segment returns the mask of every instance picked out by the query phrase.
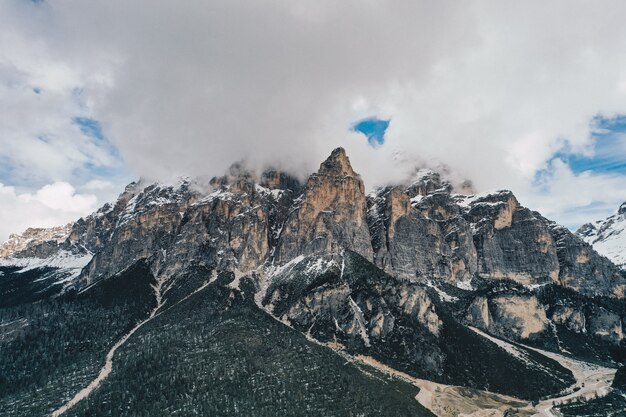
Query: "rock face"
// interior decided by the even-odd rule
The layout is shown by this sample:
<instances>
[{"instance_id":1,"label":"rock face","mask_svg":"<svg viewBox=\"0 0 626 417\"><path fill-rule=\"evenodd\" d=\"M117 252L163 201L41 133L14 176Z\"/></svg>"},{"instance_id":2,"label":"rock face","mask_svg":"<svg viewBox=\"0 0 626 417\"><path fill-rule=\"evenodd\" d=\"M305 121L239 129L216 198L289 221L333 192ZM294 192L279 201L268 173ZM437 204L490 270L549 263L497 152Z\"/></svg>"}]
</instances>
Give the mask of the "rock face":
<instances>
[{"instance_id":1,"label":"rock face","mask_svg":"<svg viewBox=\"0 0 626 417\"><path fill-rule=\"evenodd\" d=\"M377 265L387 271L406 276L414 276L447 280L452 283L468 284L477 270L476 250L472 242L472 236L469 224L462 215L461 208L455 204L447 192L436 192L428 196L416 195L411 197L412 191L423 189L423 187L414 185L404 189L397 187L382 190L370 196L369 218L376 251L375 258Z\"/></svg>"},{"instance_id":2,"label":"rock face","mask_svg":"<svg viewBox=\"0 0 626 417\"><path fill-rule=\"evenodd\" d=\"M445 326L429 288L450 286L470 300L450 310L462 322L514 341L552 338L554 325L613 344L622 342L624 312L598 304L563 301L561 296L539 299L534 290L545 286L569 289L583 297L602 297L623 300L626 280L619 269L576 235L522 206L510 191L473 195L456 194L458 188L432 170L419 170L407 184L380 188L366 196L363 181L353 169L343 148L337 148L303 186L296 178L272 168L257 175L238 162L223 176L214 178L206 185L187 178L174 185L131 183L114 204L109 204L74 224L51 230L30 230L21 236L13 236L0 250L4 257L39 257L39 263L53 263L51 256L76 257L71 276L64 287L84 288L126 270L142 260L155 276L168 279L168 288L180 286L191 269L233 273L235 288L246 274L259 303L281 319L318 333L321 338L334 328L353 346L373 347L392 336L409 343L400 328L419 326L428 336L414 342L413 349L424 357L419 362L433 371L443 366L443 352L426 352L427 338L441 338ZM379 268L370 269L385 273L370 283L343 277L344 253L352 253ZM508 290L485 293L481 288L501 282ZM442 301L450 304L455 297L445 296ZM331 275L339 278L325 281ZM285 284L288 275L293 282Z\"/></svg>"},{"instance_id":3,"label":"rock face","mask_svg":"<svg viewBox=\"0 0 626 417\"><path fill-rule=\"evenodd\" d=\"M478 254L478 272L482 277L495 279L509 279L527 285L558 281L559 273L559 262L557 256L555 243L548 227L529 210L521 206L511 192L506 191L471 199L466 202L468 208L467 216L474 230L473 240Z\"/></svg>"},{"instance_id":4,"label":"rock face","mask_svg":"<svg viewBox=\"0 0 626 417\"><path fill-rule=\"evenodd\" d=\"M115 208L123 205L123 200L128 202L115 218L115 226L108 237L100 237L95 233L88 236L92 242L104 242L103 246L96 254L82 275L83 285L88 285L98 280L114 275L142 259L152 259L160 257L163 250L167 249L179 225L186 207L193 203L199 197L191 191L187 180L176 186L167 186L151 185L136 193L129 199L130 195L125 192L116 206L110 210L115 214ZM107 222L105 219L94 218L85 220L85 228L88 232L98 230L97 222Z\"/></svg>"},{"instance_id":5,"label":"rock face","mask_svg":"<svg viewBox=\"0 0 626 417\"><path fill-rule=\"evenodd\" d=\"M11 234L8 241L0 245L0 258L47 258L55 254L66 242L71 232L72 224L50 228L30 228L21 234Z\"/></svg>"},{"instance_id":6,"label":"rock face","mask_svg":"<svg viewBox=\"0 0 626 417\"><path fill-rule=\"evenodd\" d=\"M524 285L536 285L555 283L589 294L601 294L619 297L623 295L625 280L617 268L569 231L552 223L538 214L521 206L511 192L505 191L471 197L450 194L448 186L432 191L432 179L428 181L431 186L419 185L381 188L368 196L368 215L375 263L386 271L402 275L445 280L462 288L470 288L472 278L479 277L489 279L509 279ZM423 195L411 193L430 190L431 194Z\"/></svg>"},{"instance_id":7,"label":"rock face","mask_svg":"<svg viewBox=\"0 0 626 417\"><path fill-rule=\"evenodd\" d=\"M74 293L106 283L141 264L158 283L158 300L169 306L209 284L221 286L310 337L353 354L364 354L412 375L460 385L533 398L559 391L571 383L557 363L542 362L529 366L527 361L511 355L466 326L473 326L504 339L533 343L544 348L593 355L600 361L610 361L610 351L620 350L624 339L626 279L619 269L576 235L520 205L510 190L471 196L470 184L456 186L432 170L420 170L406 184L382 187L366 196L364 185L342 148L337 148L303 186L296 178L272 168L257 175L238 162L227 173L206 183L186 178L175 185L131 183L115 202L68 226L52 230L29 230L0 247L0 294L21 294L44 289L47 294ZM20 275L40 267L68 269L50 286L38 274ZM516 377L513 382L491 363L506 364ZM10 302L21 302L15 295Z\"/></svg>"},{"instance_id":8,"label":"rock face","mask_svg":"<svg viewBox=\"0 0 626 417\"><path fill-rule=\"evenodd\" d=\"M624 269L626 269L626 201L618 208L617 212L605 219L583 225L576 233L594 248L600 254L607 257L614 263Z\"/></svg>"},{"instance_id":9,"label":"rock face","mask_svg":"<svg viewBox=\"0 0 626 417\"><path fill-rule=\"evenodd\" d=\"M128 189L123 193L115 206L109 208L107 212L82 220L78 223L96 247L101 242L105 242L81 277L84 285L88 284L125 269L141 259L148 260L155 274L172 276L192 266L221 270L247 272L258 268L268 260L277 242L280 227L284 222L294 199L294 190L299 190L299 183L295 179L277 171L270 171L262 173L262 183L272 187L284 187L270 189L258 184L253 174L236 163L226 176L211 179L209 193L201 193L201 186L187 179L174 186L151 185L137 191ZM107 215L115 215L113 232L105 238L88 233L92 230L98 230L98 224L109 222Z\"/></svg>"},{"instance_id":10,"label":"rock face","mask_svg":"<svg viewBox=\"0 0 626 417\"><path fill-rule=\"evenodd\" d=\"M599 308L591 314L589 329L591 333L605 340L618 344L624 339L622 320L619 315L616 314L603 308Z\"/></svg>"},{"instance_id":11,"label":"rock face","mask_svg":"<svg viewBox=\"0 0 626 417\"><path fill-rule=\"evenodd\" d=\"M547 330L548 322L544 308L540 304L536 297L525 295L503 295L489 299L481 297L476 298L468 310L468 320L476 327L511 340L531 340Z\"/></svg>"},{"instance_id":12,"label":"rock face","mask_svg":"<svg viewBox=\"0 0 626 417\"><path fill-rule=\"evenodd\" d=\"M281 237L277 250L277 259L281 264L301 255L336 253L344 249L350 249L369 259L373 257L371 240L366 218L366 201L363 182L352 168L343 148L336 148L328 159L322 163L318 172L309 178L300 200L281 231Z\"/></svg>"},{"instance_id":13,"label":"rock face","mask_svg":"<svg viewBox=\"0 0 626 417\"><path fill-rule=\"evenodd\" d=\"M149 260L154 273L174 274L188 264L241 272L255 270L267 264L282 265L299 256L335 254L347 249L358 253L392 275L427 281L439 281L470 290L475 279L510 280L528 286L554 283L588 295L623 297L626 279L614 265L569 231L524 208L509 191L469 196L455 193L458 188L431 170L418 170L407 185L383 187L366 196L362 180L352 167L344 150L338 147L303 186L294 178L275 169L268 169L258 177L239 163L233 165L225 175L202 185L188 178L175 185L131 183L114 204L107 204L95 213L69 226L51 231L29 231L23 238L14 237L1 248L3 255L48 257L62 250L81 255L94 253L94 258L80 276L84 285L118 273L140 259Z\"/></svg>"},{"instance_id":14,"label":"rock face","mask_svg":"<svg viewBox=\"0 0 626 417\"><path fill-rule=\"evenodd\" d=\"M545 220L550 228L555 240L560 267L559 280L560 285L588 295L599 295L624 298L626 287L626 281L623 274L618 267L606 258L600 255L588 244L565 228Z\"/></svg>"},{"instance_id":15,"label":"rock face","mask_svg":"<svg viewBox=\"0 0 626 417\"><path fill-rule=\"evenodd\" d=\"M565 326L568 329L576 333L584 333L587 327L585 314L583 309L572 306L562 305L557 305L554 310L551 318L554 323Z\"/></svg>"}]
</instances>

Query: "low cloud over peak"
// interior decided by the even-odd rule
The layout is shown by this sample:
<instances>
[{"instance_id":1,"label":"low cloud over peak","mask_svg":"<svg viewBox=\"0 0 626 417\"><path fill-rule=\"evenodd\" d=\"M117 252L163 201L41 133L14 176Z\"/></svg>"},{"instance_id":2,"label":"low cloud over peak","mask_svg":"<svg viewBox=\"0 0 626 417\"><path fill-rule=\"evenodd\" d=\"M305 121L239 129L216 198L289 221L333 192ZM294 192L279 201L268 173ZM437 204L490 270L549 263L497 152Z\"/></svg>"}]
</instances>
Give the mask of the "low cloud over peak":
<instances>
[{"instance_id":1,"label":"low cloud over peak","mask_svg":"<svg viewBox=\"0 0 626 417\"><path fill-rule=\"evenodd\" d=\"M76 182L74 165L85 166L84 155L103 166L96 177L115 164L117 151L129 175L163 179L182 174L210 176L222 174L233 161L245 159L259 165L272 165L304 175L313 172L333 147L345 146L354 166L369 186L402 180L416 166L446 164L481 190L512 187L522 202L572 227L579 221L571 215L577 208L600 204L609 207L625 199L626 180L622 174L579 170L555 161L555 155L565 149L574 154L589 154L594 147L593 120L599 114L609 118L626 112L626 28L622 21L626 6L621 0L592 4L587 2L417 1L243 1L129 2L118 0L97 3L78 1L33 3L11 0L0 4L0 46L5 53L0 59L0 84L4 95L29 86L24 105L53 93L60 96L54 111L46 106L33 107L44 120L65 120L59 126L51 122L41 126L44 134L59 128L86 132L93 125L115 150L114 156L90 142L64 166L61 156L49 178ZM352 126L374 114L381 120L391 120L381 145L372 147ZM17 123L0 123L0 144L11 143L11 160L20 159L19 137L36 134ZM78 129L74 120L87 121ZM29 164L46 163L26 158ZM539 171L544 182L537 185Z\"/></svg>"}]
</instances>

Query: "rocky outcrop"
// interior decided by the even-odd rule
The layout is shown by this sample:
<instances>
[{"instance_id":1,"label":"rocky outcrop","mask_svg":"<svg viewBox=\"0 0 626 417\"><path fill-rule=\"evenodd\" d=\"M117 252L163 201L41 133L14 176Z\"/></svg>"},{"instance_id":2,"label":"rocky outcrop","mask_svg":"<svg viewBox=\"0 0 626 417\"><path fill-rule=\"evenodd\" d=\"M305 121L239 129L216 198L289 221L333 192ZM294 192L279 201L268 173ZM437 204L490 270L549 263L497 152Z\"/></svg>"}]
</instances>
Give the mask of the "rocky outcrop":
<instances>
[{"instance_id":1,"label":"rocky outcrop","mask_svg":"<svg viewBox=\"0 0 626 417\"><path fill-rule=\"evenodd\" d=\"M108 244L111 237L118 224L119 220L126 209L129 202L147 186L142 180L127 185L114 204L108 203L92 214L78 220L72 225L71 232L69 237L71 241L81 244L92 252L97 252L103 248Z\"/></svg>"},{"instance_id":2,"label":"rocky outcrop","mask_svg":"<svg viewBox=\"0 0 626 417\"><path fill-rule=\"evenodd\" d=\"M586 295L595 296L606 296L624 298L626 287L626 279L618 267L606 258L600 255L588 244L565 228L553 222L543 219L549 227L555 241L560 268L559 279L559 284Z\"/></svg>"},{"instance_id":3,"label":"rocky outcrop","mask_svg":"<svg viewBox=\"0 0 626 417\"><path fill-rule=\"evenodd\" d=\"M586 332L587 323L585 314L582 308L579 308L575 306L565 305L556 305L550 319L556 324L564 326L568 329L576 333L582 333Z\"/></svg>"},{"instance_id":4,"label":"rocky outcrop","mask_svg":"<svg viewBox=\"0 0 626 417\"><path fill-rule=\"evenodd\" d=\"M619 344L624 338L624 334L622 320L620 316L603 308L597 308L591 315L589 322L589 331L594 335L604 340L606 340L615 344Z\"/></svg>"},{"instance_id":5,"label":"rocky outcrop","mask_svg":"<svg viewBox=\"0 0 626 417\"><path fill-rule=\"evenodd\" d=\"M547 330L549 325L545 309L539 302L537 298L531 295L500 295L493 298L477 297L468 308L466 319L470 324L478 328L510 340L527 340L536 338Z\"/></svg>"},{"instance_id":6,"label":"rocky outcrop","mask_svg":"<svg viewBox=\"0 0 626 417\"><path fill-rule=\"evenodd\" d=\"M544 308L540 305L536 297L530 296L502 296L493 299L491 312L492 318L492 328L494 328L494 333L508 336L509 339L532 339L547 329L548 323Z\"/></svg>"},{"instance_id":7,"label":"rocky outcrop","mask_svg":"<svg viewBox=\"0 0 626 417\"><path fill-rule=\"evenodd\" d=\"M471 289L471 279L511 280L529 287L552 283L576 290L587 295L600 295L623 298L626 284L623 274L609 261L601 256L572 233L522 206L510 191L506 191L470 196L451 193L452 186L433 175L421 175L415 185L380 188L369 195L367 216L376 265L392 274L416 278L443 280L461 288Z\"/></svg>"},{"instance_id":8,"label":"rocky outcrop","mask_svg":"<svg viewBox=\"0 0 626 417\"><path fill-rule=\"evenodd\" d=\"M387 271L405 275L447 280L463 288L470 288L470 280L477 275L491 279L508 279L527 285L557 281L560 272L555 243L548 227L528 209L521 207L510 191L475 197L451 195L446 187L439 188L432 194L411 196L415 191L428 192L428 187L422 185L404 188L398 187L380 189L369 196L368 218L373 238L376 264Z\"/></svg>"},{"instance_id":9,"label":"rocky outcrop","mask_svg":"<svg viewBox=\"0 0 626 417\"><path fill-rule=\"evenodd\" d=\"M470 225L464 218L460 207L453 201L449 192L451 186L441 183L438 176L421 176L417 182L407 186L388 187L377 190L368 196L368 221L373 240L374 260L377 265L388 272L410 277L421 277L427 279L442 279L454 284L467 287L476 271L476 251L473 244Z\"/></svg>"},{"instance_id":10,"label":"rocky outcrop","mask_svg":"<svg viewBox=\"0 0 626 417\"><path fill-rule=\"evenodd\" d=\"M300 188L296 179L274 170L263 172L261 183L273 188L267 188L258 184L256 176L240 164L234 164L225 176L213 178L209 184L209 192L202 192L206 187L187 179L174 186L150 185L137 192L127 189L116 204L103 213L78 222L88 239L95 246L104 241L105 245L98 252L82 276L83 286L123 270L141 259L148 261L154 273L159 276L173 276L192 267L202 267L219 270L245 272L257 269L268 260L277 243L280 230L293 203L294 194ZM98 230L97 225L112 221L116 222L109 236L99 236L89 231Z\"/></svg>"},{"instance_id":11,"label":"rocky outcrop","mask_svg":"<svg viewBox=\"0 0 626 417\"><path fill-rule=\"evenodd\" d=\"M478 258L478 273L483 277L493 279L509 279L525 285L530 285L551 282L557 282L559 274L559 264L554 241L547 226L529 210L521 206L511 192L505 191L460 201L467 207L467 219L472 225L474 242Z\"/></svg>"},{"instance_id":12,"label":"rocky outcrop","mask_svg":"<svg viewBox=\"0 0 626 417\"><path fill-rule=\"evenodd\" d=\"M187 180L175 186L150 185L128 199L124 208L117 216L115 226L110 232L110 236L103 238L97 236L97 232L93 234L92 242L105 242L102 248L98 251L81 276L82 285L89 285L95 281L111 276L129 267L138 261L157 258L165 251L171 243L186 208L198 199L198 194L190 189L190 184ZM121 207L129 195L124 192L115 207ZM93 230L93 223L97 224L100 219L91 219L92 223L85 222L87 231ZM101 218L102 223L108 221ZM115 214L115 208L111 211Z\"/></svg>"},{"instance_id":13,"label":"rocky outcrop","mask_svg":"<svg viewBox=\"0 0 626 417\"><path fill-rule=\"evenodd\" d=\"M442 356L434 349L427 353L424 340L437 337L440 333L443 324L431 299L424 288L414 283L394 280L356 253L345 250L342 255L316 255L297 258L274 273L261 304L280 320L297 328L321 341L336 343L358 350L363 349L383 350L388 348L388 341L405 338L409 351L420 350L420 356L413 359L433 371L441 367ZM413 329L409 337L403 335L409 328Z\"/></svg>"},{"instance_id":14,"label":"rocky outcrop","mask_svg":"<svg viewBox=\"0 0 626 417\"><path fill-rule=\"evenodd\" d=\"M363 181L353 170L343 148L336 148L328 159L321 164L319 171L308 179L303 194L282 229L278 245L276 258L279 263L284 263L300 255L337 253L344 249L352 250L371 260L373 256L371 240L366 218L366 202Z\"/></svg>"}]
</instances>

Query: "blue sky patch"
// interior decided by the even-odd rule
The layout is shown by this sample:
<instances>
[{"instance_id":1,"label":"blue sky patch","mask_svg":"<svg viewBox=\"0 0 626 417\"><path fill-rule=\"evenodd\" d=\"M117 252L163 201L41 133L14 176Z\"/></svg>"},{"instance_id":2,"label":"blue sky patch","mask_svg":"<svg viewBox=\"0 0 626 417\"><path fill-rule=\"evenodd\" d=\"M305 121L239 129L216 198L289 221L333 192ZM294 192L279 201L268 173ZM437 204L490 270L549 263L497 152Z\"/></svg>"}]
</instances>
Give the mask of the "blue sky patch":
<instances>
[{"instance_id":1,"label":"blue sky patch","mask_svg":"<svg viewBox=\"0 0 626 417\"><path fill-rule=\"evenodd\" d=\"M103 140L104 138L101 125L98 121L90 118L82 117L74 117L72 120L80 129L83 134L98 140Z\"/></svg>"},{"instance_id":2,"label":"blue sky patch","mask_svg":"<svg viewBox=\"0 0 626 417\"><path fill-rule=\"evenodd\" d=\"M612 118L606 118L598 116L592 121L593 127L592 139L594 140L593 147L593 154L590 156L575 154L570 151L566 148L556 153L551 160L560 159L567 163L573 172L578 174L582 172L589 171L596 173L613 173L626 174L626 116L619 116Z\"/></svg>"},{"instance_id":3,"label":"blue sky patch","mask_svg":"<svg viewBox=\"0 0 626 417\"><path fill-rule=\"evenodd\" d=\"M74 169L73 174L76 178L87 180L97 178L105 178L109 180L116 181L120 178L125 180L127 175L124 164L118 149L111 143L107 139L103 131L101 123L97 120L92 118L76 116L71 121L78 126L82 134L92 139L97 146L108 153L114 160L112 165L104 165L88 161L81 166Z\"/></svg>"},{"instance_id":4,"label":"blue sky patch","mask_svg":"<svg viewBox=\"0 0 626 417\"><path fill-rule=\"evenodd\" d=\"M17 170L15 163L9 157L0 155L0 183L7 185L14 185L11 180L16 176L15 174Z\"/></svg>"},{"instance_id":5,"label":"blue sky patch","mask_svg":"<svg viewBox=\"0 0 626 417\"><path fill-rule=\"evenodd\" d=\"M360 121L355 124L352 129L357 132L362 133L367 139L370 146L376 148L385 143L385 133L391 120L385 120L374 117L370 118L367 118Z\"/></svg>"}]
</instances>

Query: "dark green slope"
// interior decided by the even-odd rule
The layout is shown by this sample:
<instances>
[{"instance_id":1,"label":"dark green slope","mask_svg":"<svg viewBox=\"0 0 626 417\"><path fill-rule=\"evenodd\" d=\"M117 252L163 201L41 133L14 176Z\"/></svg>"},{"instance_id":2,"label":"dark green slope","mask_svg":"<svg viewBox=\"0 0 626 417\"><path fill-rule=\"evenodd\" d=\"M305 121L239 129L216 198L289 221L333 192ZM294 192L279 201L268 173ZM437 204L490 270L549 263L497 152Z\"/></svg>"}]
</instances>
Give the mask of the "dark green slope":
<instances>
[{"instance_id":1,"label":"dark green slope","mask_svg":"<svg viewBox=\"0 0 626 417\"><path fill-rule=\"evenodd\" d=\"M626 417L626 398L622 392L613 391L604 397L592 399L587 401L578 401L565 405L556 407L559 412L565 417Z\"/></svg>"},{"instance_id":2,"label":"dark green slope","mask_svg":"<svg viewBox=\"0 0 626 417\"><path fill-rule=\"evenodd\" d=\"M410 384L392 379L368 369L369 376L327 348L307 341L304 336L271 318L238 292L219 285L218 281L164 312L140 329L116 355L112 374L90 398L71 411L67 416L168 416L172 415L225 416L240 415L253 416L432 416L414 398L418 390Z\"/></svg>"},{"instance_id":3,"label":"dark green slope","mask_svg":"<svg viewBox=\"0 0 626 417\"><path fill-rule=\"evenodd\" d=\"M19 272L24 268L14 267L0 266L0 308L11 307L26 303L30 303L46 299L61 292L62 286L59 282L68 276L70 272L48 267L36 268L23 272Z\"/></svg>"},{"instance_id":4,"label":"dark green slope","mask_svg":"<svg viewBox=\"0 0 626 417\"><path fill-rule=\"evenodd\" d=\"M33 417L46 415L71 398L97 375L103 363L107 351L137 322L146 317L147 313L155 304L151 285L154 281L145 265L139 264L124 273L105 281L81 294L71 294L61 298L50 299L28 304L26 300L16 300L17 306L0 308L0 387L0 417L10 417L24 416Z\"/></svg>"}]
</instances>

